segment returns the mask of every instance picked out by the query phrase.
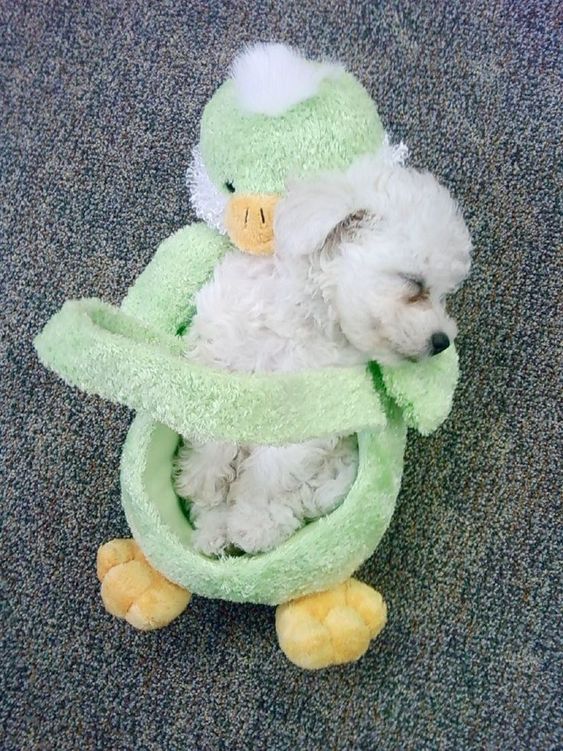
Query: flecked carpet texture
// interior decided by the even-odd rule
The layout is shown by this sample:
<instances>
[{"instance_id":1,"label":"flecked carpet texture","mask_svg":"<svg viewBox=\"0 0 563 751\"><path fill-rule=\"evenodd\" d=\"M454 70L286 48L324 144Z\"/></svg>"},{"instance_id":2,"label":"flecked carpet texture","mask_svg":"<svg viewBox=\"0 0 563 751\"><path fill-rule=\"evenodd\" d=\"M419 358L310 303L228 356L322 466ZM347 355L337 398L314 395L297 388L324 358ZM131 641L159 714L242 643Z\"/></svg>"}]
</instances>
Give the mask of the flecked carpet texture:
<instances>
[{"instance_id":1,"label":"flecked carpet texture","mask_svg":"<svg viewBox=\"0 0 563 751\"><path fill-rule=\"evenodd\" d=\"M557 3L484 1L328 2L94 2L1 0L2 370L0 380L2 423L2 667L0 671L1 749L210 750L251 749L554 749L563 747L558 701L560 650L558 542L560 328L557 319L562 271L555 252L562 233L556 210L561 145L561 61ZM399 508L381 545L359 574L384 592L391 612L388 627L359 664L308 674L288 664L276 645L273 609L197 599L177 622L161 632L141 634L103 612L93 566L99 543L128 532L120 506L118 472L121 447L131 416L128 411L72 390L38 365L31 339L67 298L96 295L118 304L162 239L193 218L183 180L202 110L242 43L275 39L344 61L375 97L387 129L410 146L414 164L434 171L458 196L475 242L474 273L453 304L460 326L459 346L463 375L451 418L433 438L410 436Z\"/></svg>"}]
</instances>

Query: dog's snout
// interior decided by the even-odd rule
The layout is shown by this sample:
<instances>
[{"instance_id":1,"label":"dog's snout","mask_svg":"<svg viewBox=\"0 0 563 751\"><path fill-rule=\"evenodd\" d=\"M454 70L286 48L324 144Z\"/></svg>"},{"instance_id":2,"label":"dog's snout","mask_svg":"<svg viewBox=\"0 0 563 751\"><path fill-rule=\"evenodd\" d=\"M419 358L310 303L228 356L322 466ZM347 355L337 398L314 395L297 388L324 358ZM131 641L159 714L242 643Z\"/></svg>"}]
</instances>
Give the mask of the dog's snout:
<instances>
[{"instance_id":1,"label":"dog's snout","mask_svg":"<svg viewBox=\"0 0 563 751\"><path fill-rule=\"evenodd\" d=\"M450 344L450 340L448 336L443 332L436 332L431 336L430 343L430 351L432 356L436 355L448 348Z\"/></svg>"}]
</instances>

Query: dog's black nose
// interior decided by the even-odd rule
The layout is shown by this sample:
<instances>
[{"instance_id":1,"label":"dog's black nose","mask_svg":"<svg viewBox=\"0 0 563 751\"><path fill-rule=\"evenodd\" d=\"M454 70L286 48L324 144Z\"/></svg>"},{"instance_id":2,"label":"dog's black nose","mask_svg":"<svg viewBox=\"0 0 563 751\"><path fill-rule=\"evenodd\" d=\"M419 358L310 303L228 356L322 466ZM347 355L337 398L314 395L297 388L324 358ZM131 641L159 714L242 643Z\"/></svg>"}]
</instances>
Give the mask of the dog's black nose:
<instances>
[{"instance_id":1,"label":"dog's black nose","mask_svg":"<svg viewBox=\"0 0 563 751\"><path fill-rule=\"evenodd\" d=\"M450 343L449 337L443 332L437 332L432 335L430 340L431 346L431 354L432 356L436 355L445 350L449 347Z\"/></svg>"}]
</instances>

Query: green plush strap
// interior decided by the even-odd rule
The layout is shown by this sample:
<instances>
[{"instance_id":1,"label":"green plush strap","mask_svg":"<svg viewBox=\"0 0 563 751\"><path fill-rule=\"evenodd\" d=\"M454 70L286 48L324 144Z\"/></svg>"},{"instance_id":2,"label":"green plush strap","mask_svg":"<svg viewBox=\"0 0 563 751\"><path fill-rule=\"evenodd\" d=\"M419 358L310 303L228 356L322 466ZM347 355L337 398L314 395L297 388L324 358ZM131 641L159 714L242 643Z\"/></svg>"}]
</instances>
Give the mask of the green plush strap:
<instances>
[{"instance_id":1,"label":"green plush strap","mask_svg":"<svg viewBox=\"0 0 563 751\"><path fill-rule=\"evenodd\" d=\"M338 368L295 374L244 375L217 371L190 363L182 355L184 343L176 334L187 326L195 309L195 294L211 276L218 261L231 247L227 239L205 225L197 224L182 228L164 241L127 295L120 310L96 300L70 301L54 316L34 342L42 362L72 384L84 390L143 411L182 434L207 440L235 440L239 442L282 444L319 436L350 433L385 425L385 415L377 391L385 391L402 408L407 424L425 434L435 429L448 415L458 374L457 356L453 346L439 356L420 363L374 369L376 385L364 368Z\"/></svg>"},{"instance_id":2,"label":"green plush strap","mask_svg":"<svg viewBox=\"0 0 563 751\"><path fill-rule=\"evenodd\" d=\"M201 222L183 227L161 243L153 258L130 289L121 306L126 313L154 329L174 334L186 326L195 311L194 304L195 294L211 276L215 267L224 254L232 247L228 239Z\"/></svg>"},{"instance_id":3,"label":"green plush strap","mask_svg":"<svg viewBox=\"0 0 563 751\"><path fill-rule=\"evenodd\" d=\"M34 343L41 361L71 384L84 390L148 413L155 419L184 435L203 440L226 440L244 443L281 444L299 442L315 437L352 433L380 428L386 424L386 417L370 373L363 367L325 369L294 374L246 374L218 371L192 363L182 356L182 339L150 329L118 309L94 298L67 302L45 327Z\"/></svg>"},{"instance_id":4,"label":"green plush strap","mask_svg":"<svg viewBox=\"0 0 563 751\"><path fill-rule=\"evenodd\" d=\"M398 405L402 410L404 420L409 427L414 428L423 435L427 435L437 429L449 414L452 405L453 397L459 374L458 355L453 345L439 355L416 363L406 362L396 367L381 367L381 374L385 391Z\"/></svg>"}]
</instances>

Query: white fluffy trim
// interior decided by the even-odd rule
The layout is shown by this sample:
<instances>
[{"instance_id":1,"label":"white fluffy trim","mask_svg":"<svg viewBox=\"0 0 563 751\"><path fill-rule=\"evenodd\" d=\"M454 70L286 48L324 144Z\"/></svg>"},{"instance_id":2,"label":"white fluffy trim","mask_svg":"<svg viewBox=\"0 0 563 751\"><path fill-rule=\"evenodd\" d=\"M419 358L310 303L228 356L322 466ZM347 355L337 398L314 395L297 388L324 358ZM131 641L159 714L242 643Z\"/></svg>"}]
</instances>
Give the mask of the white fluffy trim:
<instances>
[{"instance_id":1,"label":"white fluffy trim","mask_svg":"<svg viewBox=\"0 0 563 751\"><path fill-rule=\"evenodd\" d=\"M212 181L204 165L199 145L195 145L192 151L192 161L186 172L186 183L190 193L191 202L197 216L202 220L222 233L226 232L224 224L224 214L228 199L227 195L219 190Z\"/></svg>"},{"instance_id":2,"label":"white fluffy trim","mask_svg":"<svg viewBox=\"0 0 563 751\"><path fill-rule=\"evenodd\" d=\"M282 44L254 44L247 48L234 60L231 70L231 76L235 85L239 105L247 112L276 116L283 113L299 103L313 97L316 93L322 80L330 76L339 75L344 69L338 64L313 62L308 60L294 50Z\"/></svg>"},{"instance_id":3,"label":"white fluffy trim","mask_svg":"<svg viewBox=\"0 0 563 751\"><path fill-rule=\"evenodd\" d=\"M409 158L409 150L406 144L402 141L397 144L392 144L388 135L386 132L382 143L378 150L375 153L375 159L380 163L390 166L396 166L394 165L404 166Z\"/></svg>"}]
</instances>

